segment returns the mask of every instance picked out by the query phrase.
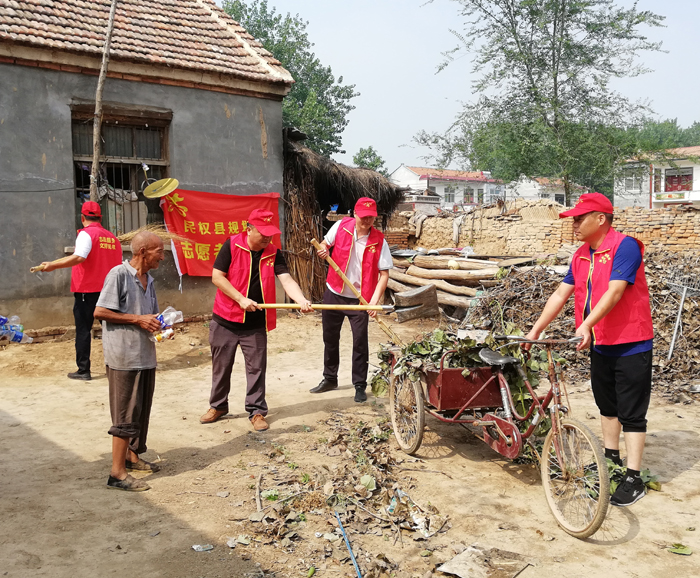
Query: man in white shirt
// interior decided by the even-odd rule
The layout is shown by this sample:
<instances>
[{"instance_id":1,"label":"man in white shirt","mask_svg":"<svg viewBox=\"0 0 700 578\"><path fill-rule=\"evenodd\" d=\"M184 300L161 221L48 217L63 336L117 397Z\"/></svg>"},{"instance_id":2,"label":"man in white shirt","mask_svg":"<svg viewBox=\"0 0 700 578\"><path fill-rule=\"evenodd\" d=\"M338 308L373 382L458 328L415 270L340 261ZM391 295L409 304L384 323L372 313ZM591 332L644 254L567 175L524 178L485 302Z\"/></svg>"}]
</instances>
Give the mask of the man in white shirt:
<instances>
[{"instance_id":1,"label":"man in white shirt","mask_svg":"<svg viewBox=\"0 0 700 578\"><path fill-rule=\"evenodd\" d=\"M74 315L76 330L76 362L79 371L67 374L70 379L91 380L90 354L91 350L91 330L94 320L94 310L107 273L114 267L121 264L122 252L120 243L112 233L101 226L101 209L99 203L88 201L81 206L81 220L84 228L80 230L76 239L74 254L54 261L41 263L42 270L47 272L63 268L71 268L71 290L74 294Z\"/></svg>"},{"instance_id":2,"label":"man in white shirt","mask_svg":"<svg viewBox=\"0 0 700 578\"><path fill-rule=\"evenodd\" d=\"M333 259L352 284L370 305L377 305L382 298L388 282L392 259L389 248L383 235L372 226L377 216L376 202L372 199L364 197L357 201L354 211L354 217L345 218L335 224L325 236L317 255L324 259L329 254L329 247L333 247ZM375 317L377 312L329 310L323 310L322 317L324 348L324 364L323 379L319 385L310 390L311 393L321 393L338 388L339 350L340 333L345 316L350 321L353 337L352 380L355 390L354 400L359 403L367 400L366 392L369 355L368 332L368 316ZM346 286L341 277L329 267L326 289L323 300L324 304L354 305L360 303L351 288Z\"/></svg>"}]
</instances>

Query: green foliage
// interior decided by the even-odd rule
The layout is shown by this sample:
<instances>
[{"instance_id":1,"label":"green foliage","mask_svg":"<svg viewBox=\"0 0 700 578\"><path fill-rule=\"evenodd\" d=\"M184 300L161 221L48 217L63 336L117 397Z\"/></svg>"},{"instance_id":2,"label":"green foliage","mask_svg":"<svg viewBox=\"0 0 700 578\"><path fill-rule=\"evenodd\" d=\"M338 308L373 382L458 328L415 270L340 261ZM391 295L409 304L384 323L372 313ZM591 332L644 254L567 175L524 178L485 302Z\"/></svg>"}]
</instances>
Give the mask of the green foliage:
<instances>
[{"instance_id":1,"label":"green foliage","mask_svg":"<svg viewBox=\"0 0 700 578\"><path fill-rule=\"evenodd\" d=\"M626 473L626 467L615 464L612 460L606 459L609 477L610 477L610 493L612 496L620 483L624 480ZM640 472L641 478L647 488L656 491L661 491L661 484L658 480L657 476L651 474L649 469L645 469Z\"/></svg>"},{"instance_id":2,"label":"green foliage","mask_svg":"<svg viewBox=\"0 0 700 578\"><path fill-rule=\"evenodd\" d=\"M298 14L293 16L289 13L283 16L268 6L267 0L223 0L223 9L236 20L270 52L274 55L291 74L295 81L289 94L285 97L282 108L284 125L295 127L308 135L306 146L326 157L341 151L341 135L348 123L347 114L356 107L350 104L351 99L360 95L354 90L356 85L344 85L342 75L336 80L330 67L324 66L312 51L313 43L308 39L307 23Z\"/></svg>"},{"instance_id":3,"label":"green foliage","mask_svg":"<svg viewBox=\"0 0 700 578\"><path fill-rule=\"evenodd\" d=\"M663 18L649 11L620 7L612 0L457 0L466 23L464 32L452 31L460 45L446 54L441 69L455 60L456 54L463 51L472 55L473 72L479 75L473 86L478 100L467 104L455 123L445 134L422 132L414 139L420 144L431 148L433 157L441 167L453 163L479 170L491 170L494 177L509 181L524 176L562 177L568 197L574 183L611 193L615 167L638 151L638 143L628 128L641 126L649 111L648 107L614 92L610 87L611 79L638 76L648 70L636 62L640 51L660 51L660 44L648 40L640 28L661 26Z\"/></svg>"},{"instance_id":4,"label":"green foliage","mask_svg":"<svg viewBox=\"0 0 700 578\"><path fill-rule=\"evenodd\" d=\"M504 346L490 335L481 344L472 339L458 339L456 335L437 329L406 345L401 351L394 366L393 376L419 381L425 372L439 370L440 360L446 351L455 350L446 357L444 367L463 368L462 376L468 378L473 369L486 366L479 356L479 351L483 346L518 359L525 370L528 380L534 389L539 384L539 371L547 371L546 353L533 348L530 359L526 360L526 354L518 344ZM532 398L522 377L515 367L508 365L503 372L508 381L515 406L522 416L527 412L532 402ZM392 355L388 349L382 348L378 354L382 361L379 373L383 382L388 383L390 378L390 363ZM505 323L503 327L505 335L524 335L511 323ZM539 435L544 435L550 428L547 418L538 424ZM525 423L520 426L525 429L530 425ZM543 352L545 361L541 361Z\"/></svg>"},{"instance_id":5,"label":"green foliage","mask_svg":"<svg viewBox=\"0 0 700 578\"><path fill-rule=\"evenodd\" d=\"M684 555L688 556L692 554L692 550L690 547L686 546L681 543L673 543L668 549L668 551L675 554Z\"/></svg>"},{"instance_id":6,"label":"green foliage","mask_svg":"<svg viewBox=\"0 0 700 578\"><path fill-rule=\"evenodd\" d=\"M385 164L385 162L373 147L371 146L365 148L361 148L353 157L353 162L357 167L370 169L379 173L386 177L389 177Z\"/></svg>"},{"instance_id":7,"label":"green foliage","mask_svg":"<svg viewBox=\"0 0 700 578\"><path fill-rule=\"evenodd\" d=\"M279 499L279 493L277 489L271 489L260 492L261 498L262 498L269 501L275 501Z\"/></svg>"}]
</instances>

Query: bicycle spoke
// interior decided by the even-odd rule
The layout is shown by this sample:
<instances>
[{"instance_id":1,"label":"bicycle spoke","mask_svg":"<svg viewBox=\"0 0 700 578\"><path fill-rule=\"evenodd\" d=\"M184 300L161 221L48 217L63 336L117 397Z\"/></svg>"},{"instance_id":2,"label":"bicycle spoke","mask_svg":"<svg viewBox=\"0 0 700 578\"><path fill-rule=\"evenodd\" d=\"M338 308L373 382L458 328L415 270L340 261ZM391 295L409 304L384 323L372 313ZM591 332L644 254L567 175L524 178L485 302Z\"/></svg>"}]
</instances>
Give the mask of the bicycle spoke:
<instances>
[{"instance_id":1,"label":"bicycle spoke","mask_svg":"<svg viewBox=\"0 0 700 578\"><path fill-rule=\"evenodd\" d=\"M569 532L575 534L580 533L589 535L595 531L602 521L601 510L603 518L607 507L607 484L602 483L601 474L607 483L607 470L601 473L598 469L598 462L595 449L588 435L577 426L568 423L562 427L559 436L551 436L545 448L546 452L543 456L543 481L550 505L560 524ZM558 442L561 462L554 448Z\"/></svg>"}]
</instances>

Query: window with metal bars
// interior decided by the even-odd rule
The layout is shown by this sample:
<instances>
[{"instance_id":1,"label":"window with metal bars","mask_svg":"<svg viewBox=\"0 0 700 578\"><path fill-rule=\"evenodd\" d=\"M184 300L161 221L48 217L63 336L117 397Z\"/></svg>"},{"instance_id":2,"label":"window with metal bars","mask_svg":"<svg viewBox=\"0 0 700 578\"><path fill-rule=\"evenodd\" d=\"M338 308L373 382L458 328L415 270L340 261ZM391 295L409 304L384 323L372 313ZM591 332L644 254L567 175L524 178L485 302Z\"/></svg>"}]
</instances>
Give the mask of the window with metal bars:
<instances>
[{"instance_id":1,"label":"window with metal bars","mask_svg":"<svg viewBox=\"0 0 700 578\"><path fill-rule=\"evenodd\" d=\"M163 222L163 216L159 205L160 199L146 199L142 192L149 183L168 176L167 131L169 122L165 122L161 119L150 121L143 119L116 118L104 117L102 126L100 149L99 193L103 216L103 225L117 235L137 229L149 223ZM90 198L90 177L93 153L93 119L74 114L72 128L72 138L77 208ZM77 214L78 223L80 210Z\"/></svg>"}]
</instances>

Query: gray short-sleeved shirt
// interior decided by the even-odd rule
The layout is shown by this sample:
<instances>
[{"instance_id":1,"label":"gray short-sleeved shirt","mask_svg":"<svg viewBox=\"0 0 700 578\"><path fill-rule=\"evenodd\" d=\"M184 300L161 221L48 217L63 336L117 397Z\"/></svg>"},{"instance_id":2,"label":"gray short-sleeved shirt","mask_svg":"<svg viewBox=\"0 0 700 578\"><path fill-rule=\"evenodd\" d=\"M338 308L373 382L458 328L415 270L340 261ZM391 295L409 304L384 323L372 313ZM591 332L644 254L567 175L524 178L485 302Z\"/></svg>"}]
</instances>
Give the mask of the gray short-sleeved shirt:
<instances>
[{"instance_id":1,"label":"gray short-sleeved shirt","mask_svg":"<svg viewBox=\"0 0 700 578\"><path fill-rule=\"evenodd\" d=\"M130 370L151 369L156 367L156 344L148 339L151 333L135 325L120 324L102 321L103 332L102 336L104 356L106 365L115 370ZM144 315L160 313L152 278L149 274L145 292L135 270L126 260L120 265L115 267L108 273L96 306L127 314Z\"/></svg>"}]
</instances>

